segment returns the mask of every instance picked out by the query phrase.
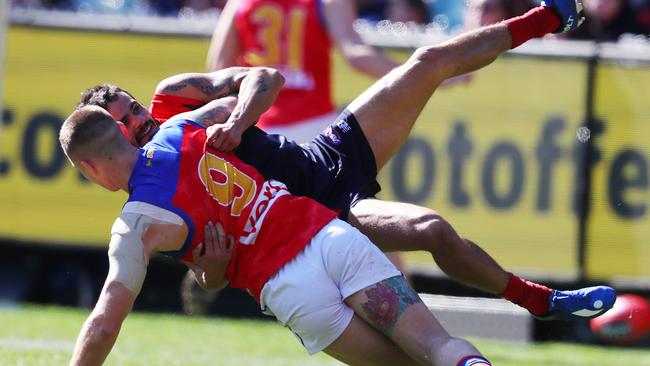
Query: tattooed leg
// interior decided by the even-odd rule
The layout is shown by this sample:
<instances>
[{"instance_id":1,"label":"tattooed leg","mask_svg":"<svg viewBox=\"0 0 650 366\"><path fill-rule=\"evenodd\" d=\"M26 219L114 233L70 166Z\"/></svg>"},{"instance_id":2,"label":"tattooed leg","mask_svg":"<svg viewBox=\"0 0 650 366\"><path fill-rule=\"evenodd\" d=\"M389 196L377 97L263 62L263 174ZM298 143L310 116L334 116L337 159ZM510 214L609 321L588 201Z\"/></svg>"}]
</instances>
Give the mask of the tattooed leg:
<instances>
[{"instance_id":1,"label":"tattooed leg","mask_svg":"<svg viewBox=\"0 0 650 366\"><path fill-rule=\"evenodd\" d=\"M365 290L367 301L361 304L366 317L372 322L370 323L387 336L391 336L394 327L401 315L412 305L417 302L421 301L416 293L408 284L403 276L396 276L380 282L370 287Z\"/></svg>"},{"instance_id":2,"label":"tattooed leg","mask_svg":"<svg viewBox=\"0 0 650 366\"><path fill-rule=\"evenodd\" d=\"M410 357L422 365L447 365L454 366L465 357L473 355L480 355L479 351L466 341L451 337L439 323L402 276L388 278L361 290L345 299L346 304L354 309L355 314L385 335L401 348Z\"/></svg>"}]
</instances>

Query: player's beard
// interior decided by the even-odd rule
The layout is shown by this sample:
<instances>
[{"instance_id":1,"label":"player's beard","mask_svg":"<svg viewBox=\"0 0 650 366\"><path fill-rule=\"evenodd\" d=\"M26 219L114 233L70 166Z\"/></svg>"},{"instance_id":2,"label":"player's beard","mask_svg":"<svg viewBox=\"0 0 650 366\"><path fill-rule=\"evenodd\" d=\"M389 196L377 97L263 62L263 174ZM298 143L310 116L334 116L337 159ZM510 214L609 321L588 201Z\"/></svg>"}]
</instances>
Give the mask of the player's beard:
<instances>
[{"instance_id":1,"label":"player's beard","mask_svg":"<svg viewBox=\"0 0 650 366\"><path fill-rule=\"evenodd\" d=\"M150 141L153 135L158 131L159 127L158 123L152 119L147 119L142 125L138 131L136 137L136 141L139 146L143 146Z\"/></svg>"}]
</instances>

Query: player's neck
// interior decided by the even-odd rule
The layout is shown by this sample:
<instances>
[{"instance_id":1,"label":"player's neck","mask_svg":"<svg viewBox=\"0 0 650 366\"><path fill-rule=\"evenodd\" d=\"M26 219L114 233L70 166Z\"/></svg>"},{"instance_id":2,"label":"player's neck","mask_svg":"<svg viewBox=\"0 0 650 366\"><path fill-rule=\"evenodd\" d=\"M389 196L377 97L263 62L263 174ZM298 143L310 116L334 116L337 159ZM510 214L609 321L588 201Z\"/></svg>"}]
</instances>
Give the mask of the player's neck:
<instances>
[{"instance_id":1,"label":"player's neck","mask_svg":"<svg viewBox=\"0 0 650 366\"><path fill-rule=\"evenodd\" d=\"M116 186L123 191L128 192L128 184L132 173L137 162L139 158L140 153L140 149L136 147L129 145L128 150L118 156L117 157L114 167L113 176L114 180L113 181Z\"/></svg>"}]
</instances>

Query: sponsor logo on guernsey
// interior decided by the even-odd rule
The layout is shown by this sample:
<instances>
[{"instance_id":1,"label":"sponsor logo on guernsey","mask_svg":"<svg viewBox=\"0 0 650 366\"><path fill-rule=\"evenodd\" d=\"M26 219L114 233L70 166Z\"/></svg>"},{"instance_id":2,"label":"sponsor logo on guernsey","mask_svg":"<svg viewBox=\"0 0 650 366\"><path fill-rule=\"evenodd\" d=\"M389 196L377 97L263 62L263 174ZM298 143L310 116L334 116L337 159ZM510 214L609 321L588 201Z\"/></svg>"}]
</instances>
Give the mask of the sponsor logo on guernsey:
<instances>
[{"instance_id":1,"label":"sponsor logo on guernsey","mask_svg":"<svg viewBox=\"0 0 650 366\"><path fill-rule=\"evenodd\" d=\"M336 126L340 129L342 133L346 133L352 130L348 123L344 120L339 120L336 124Z\"/></svg>"},{"instance_id":2,"label":"sponsor logo on guernsey","mask_svg":"<svg viewBox=\"0 0 650 366\"><path fill-rule=\"evenodd\" d=\"M331 127L328 127L326 131L325 132L326 137L333 143L337 145L341 143L341 140L338 134L338 132Z\"/></svg>"},{"instance_id":3,"label":"sponsor logo on guernsey","mask_svg":"<svg viewBox=\"0 0 650 366\"><path fill-rule=\"evenodd\" d=\"M289 195L289 192L284 184L280 182L271 180L265 182L259 195L256 200L249 216L247 219L243 232L239 239L240 244L250 245L254 244L257 236L267 214L272 206L280 196Z\"/></svg>"}]
</instances>

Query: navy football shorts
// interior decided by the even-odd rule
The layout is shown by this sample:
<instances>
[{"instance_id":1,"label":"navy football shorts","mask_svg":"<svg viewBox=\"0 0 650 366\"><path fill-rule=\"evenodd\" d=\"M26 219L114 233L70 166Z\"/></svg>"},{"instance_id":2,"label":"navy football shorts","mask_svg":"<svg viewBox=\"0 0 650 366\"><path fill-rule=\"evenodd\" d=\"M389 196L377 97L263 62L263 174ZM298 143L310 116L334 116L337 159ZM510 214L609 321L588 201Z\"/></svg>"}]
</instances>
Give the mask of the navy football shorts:
<instances>
[{"instance_id":1,"label":"navy football shorts","mask_svg":"<svg viewBox=\"0 0 650 366\"><path fill-rule=\"evenodd\" d=\"M346 219L351 207L359 200L375 196L381 189L376 180L377 171L374 155L353 113L344 110L331 125L309 143L298 144L279 135L269 135L255 127L249 129L243 134L241 144L234 152L244 162L255 167L266 179L282 181L293 195L310 197L329 208L340 212L340 217Z\"/></svg>"}]
</instances>

